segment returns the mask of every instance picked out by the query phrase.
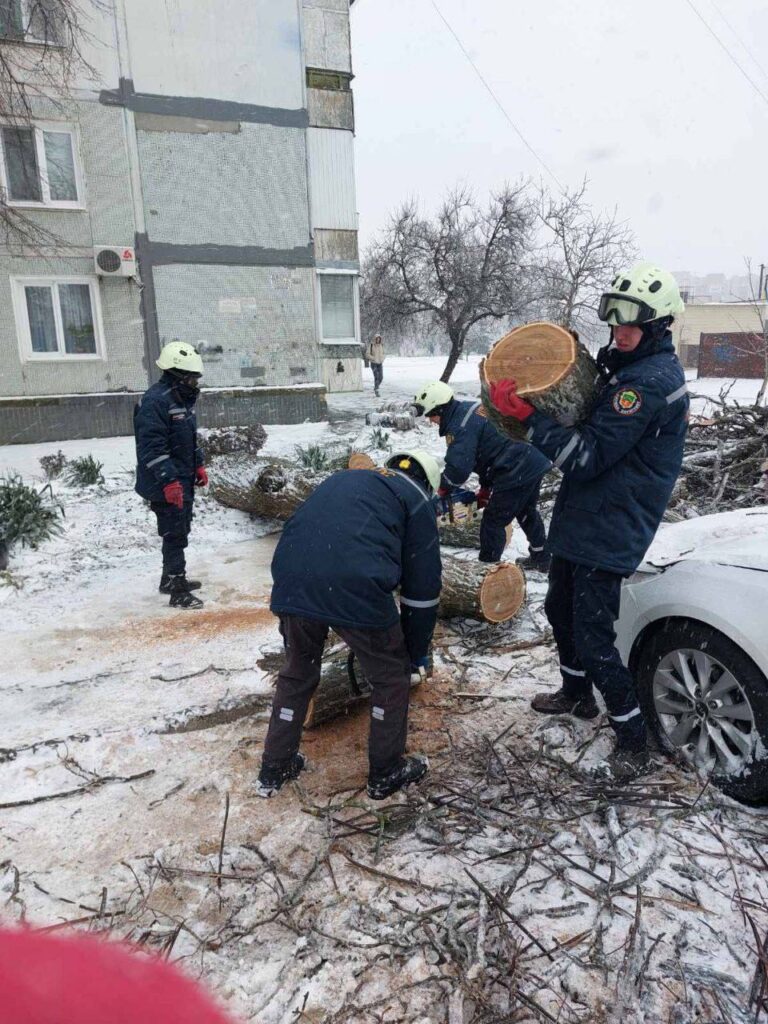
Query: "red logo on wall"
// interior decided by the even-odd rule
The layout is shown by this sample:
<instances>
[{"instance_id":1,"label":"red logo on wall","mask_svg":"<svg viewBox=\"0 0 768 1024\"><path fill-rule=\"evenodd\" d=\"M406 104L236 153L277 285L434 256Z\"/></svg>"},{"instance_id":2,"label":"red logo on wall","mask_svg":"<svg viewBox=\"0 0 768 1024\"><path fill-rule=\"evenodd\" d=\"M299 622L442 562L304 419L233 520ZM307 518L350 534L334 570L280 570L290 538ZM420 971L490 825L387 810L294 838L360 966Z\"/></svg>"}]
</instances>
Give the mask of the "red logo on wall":
<instances>
[{"instance_id":1,"label":"red logo on wall","mask_svg":"<svg viewBox=\"0 0 768 1024\"><path fill-rule=\"evenodd\" d=\"M127 248L123 250L122 259L127 260L134 260L134 253L132 249Z\"/></svg>"}]
</instances>

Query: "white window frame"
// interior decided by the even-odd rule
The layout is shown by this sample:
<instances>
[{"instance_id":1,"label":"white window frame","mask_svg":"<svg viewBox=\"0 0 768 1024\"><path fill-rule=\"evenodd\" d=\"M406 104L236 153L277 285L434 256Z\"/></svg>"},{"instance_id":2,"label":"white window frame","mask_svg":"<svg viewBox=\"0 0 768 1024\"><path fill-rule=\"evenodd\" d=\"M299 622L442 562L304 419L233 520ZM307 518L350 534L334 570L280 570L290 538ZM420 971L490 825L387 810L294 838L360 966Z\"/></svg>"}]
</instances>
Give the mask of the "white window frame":
<instances>
[{"instance_id":1,"label":"white window frame","mask_svg":"<svg viewBox=\"0 0 768 1024\"><path fill-rule=\"evenodd\" d=\"M42 277L23 276L10 278L17 335L22 362L61 362L106 361L106 356L99 281L96 276L61 276L55 275ZM94 326L96 353L66 353L63 349L64 337L60 303L56 286L62 284L83 284L89 286ZM37 352L33 350L25 291L27 286L36 287L50 287L55 289L55 298L53 308L56 327L58 350L51 352Z\"/></svg>"},{"instance_id":2,"label":"white window frame","mask_svg":"<svg viewBox=\"0 0 768 1024\"><path fill-rule=\"evenodd\" d=\"M359 271L355 270L336 268L316 268L316 273L318 278L316 292L316 304L320 338L320 344L330 346L339 346L360 345L359 289ZM355 337L328 339L324 338L321 288L319 279L321 275L350 276L354 277L353 286L353 314Z\"/></svg>"},{"instance_id":3,"label":"white window frame","mask_svg":"<svg viewBox=\"0 0 768 1024\"><path fill-rule=\"evenodd\" d=\"M85 186L79 141L79 133L77 125L71 123L36 121L28 125L15 126L7 123L0 123L0 128L16 127L33 129L34 133L36 156L41 185L42 201L10 199L7 172L6 157L2 132L0 132L0 180L7 205L15 208L86 210ZM43 134L45 131L69 134L71 139L75 177L78 200L51 200L50 187Z\"/></svg>"},{"instance_id":4,"label":"white window frame","mask_svg":"<svg viewBox=\"0 0 768 1024\"><path fill-rule=\"evenodd\" d=\"M35 0L19 0L22 36L18 38L12 37L0 37L10 42L29 44L39 46L46 46L52 48L63 48L64 44L62 41L53 39L49 40L32 35L30 31L31 19L31 9Z\"/></svg>"}]
</instances>

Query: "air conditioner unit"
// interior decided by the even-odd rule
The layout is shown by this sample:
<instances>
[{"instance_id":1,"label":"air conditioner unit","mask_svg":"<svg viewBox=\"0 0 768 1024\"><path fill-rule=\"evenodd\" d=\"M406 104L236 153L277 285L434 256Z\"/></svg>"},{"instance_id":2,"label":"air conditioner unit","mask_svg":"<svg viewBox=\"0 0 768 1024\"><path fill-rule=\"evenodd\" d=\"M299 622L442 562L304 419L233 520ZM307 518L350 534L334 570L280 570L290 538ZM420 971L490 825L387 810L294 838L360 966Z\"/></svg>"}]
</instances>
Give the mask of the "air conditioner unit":
<instances>
[{"instance_id":1,"label":"air conditioner unit","mask_svg":"<svg viewBox=\"0 0 768 1024\"><path fill-rule=\"evenodd\" d=\"M109 277L128 277L135 276L137 272L135 249L131 246L94 246L94 256L95 270L98 275Z\"/></svg>"}]
</instances>

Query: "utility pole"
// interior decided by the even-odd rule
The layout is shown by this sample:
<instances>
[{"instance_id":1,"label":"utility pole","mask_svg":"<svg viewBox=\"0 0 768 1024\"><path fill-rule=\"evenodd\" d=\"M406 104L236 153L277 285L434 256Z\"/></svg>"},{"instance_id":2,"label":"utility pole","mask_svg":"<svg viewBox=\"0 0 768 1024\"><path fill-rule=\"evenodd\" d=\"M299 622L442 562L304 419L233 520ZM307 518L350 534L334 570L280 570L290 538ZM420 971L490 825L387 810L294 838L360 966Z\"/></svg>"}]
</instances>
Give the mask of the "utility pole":
<instances>
[{"instance_id":1,"label":"utility pole","mask_svg":"<svg viewBox=\"0 0 768 1024\"><path fill-rule=\"evenodd\" d=\"M760 272L758 294L760 301L764 299L768 299L768 277L765 273L765 264L760 264Z\"/></svg>"}]
</instances>

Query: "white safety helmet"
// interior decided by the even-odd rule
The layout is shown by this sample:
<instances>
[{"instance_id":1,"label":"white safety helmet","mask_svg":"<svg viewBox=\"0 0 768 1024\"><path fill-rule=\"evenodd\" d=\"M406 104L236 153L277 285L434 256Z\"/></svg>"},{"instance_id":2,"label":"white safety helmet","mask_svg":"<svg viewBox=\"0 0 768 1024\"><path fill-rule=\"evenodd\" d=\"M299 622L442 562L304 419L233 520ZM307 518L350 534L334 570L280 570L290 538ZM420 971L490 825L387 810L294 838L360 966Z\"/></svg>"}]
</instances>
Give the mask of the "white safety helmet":
<instances>
[{"instance_id":1,"label":"white safety helmet","mask_svg":"<svg viewBox=\"0 0 768 1024\"><path fill-rule=\"evenodd\" d=\"M416 408L417 415L430 415L453 399L454 393L449 385L441 381L437 381L428 384L414 396L413 403Z\"/></svg>"},{"instance_id":2,"label":"white safety helmet","mask_svg":"<svg viewBox=\"0 0 768 1024\"><path fill-rule=\"evenodd\" d=\"M613 280L610 289L602 295L598 309L598 318L612 326L627 325L638 325L682 313L685 309L678 285L672 274L651 262L642 262L627 270L620 271Z\"/></svg>"},{"instance_id":3,"label":"white safety helmet","mask_svg":"<svg viewBox=\"0 0 768 1024\"><path fill-rule=\"evenodd\" d=\"M164 346L155 364L162 370L174 370L185 373L203 374L203 363L201 358L194 346L186 342L178 341L172 341Z\"/></svg>"},{"instance_id":4,"label":"white safety helmet","mask_svg":"<svg viewBox=\"0 0 768 1024\"><path fill-rule=\"evenodd\" d=\"M440 485L441 472L436 459L425 451L419 450L407 450L395 453L387 459L386 466L391 469L399 470L422 480L426 478L429 489L433 492L437 491Z\"/></svg>"}]
</instances>

